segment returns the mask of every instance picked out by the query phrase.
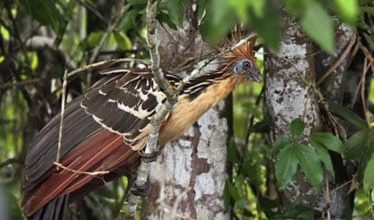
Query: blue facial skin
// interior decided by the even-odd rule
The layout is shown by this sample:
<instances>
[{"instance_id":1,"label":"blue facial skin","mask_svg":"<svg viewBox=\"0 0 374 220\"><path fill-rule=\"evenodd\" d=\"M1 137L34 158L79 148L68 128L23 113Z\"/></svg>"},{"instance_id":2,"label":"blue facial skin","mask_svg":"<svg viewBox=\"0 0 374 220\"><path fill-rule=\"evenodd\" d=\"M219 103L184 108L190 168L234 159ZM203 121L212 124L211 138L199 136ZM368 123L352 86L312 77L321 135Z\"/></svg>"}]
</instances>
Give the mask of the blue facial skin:
<instances>
[{"instance_id":1,"label":"blue facial skin","mask_svg":"<svg viewBox=\"0 0 374 220\"><path fill-rule=\"evenodd\" d=\"M246 59L242 59L242 60L237 61L233 68L234 73L241 74L246 74L249 80L258 82L261 81L261 76L259 73L258 69L254 66L250 60Z\"/></svg>"},{"instance_id":2,"label":"blue facial skin","mask_svg":"<svg viewBox=\"0 0 374 220\"><path fill-rule=\"evenodd\" d=\"M244 59L246 60L241 60L236 63L234 67L234 72L237 73L246 73L251 69L252 65L251 61Z\"/></svg>"}]
</instances>

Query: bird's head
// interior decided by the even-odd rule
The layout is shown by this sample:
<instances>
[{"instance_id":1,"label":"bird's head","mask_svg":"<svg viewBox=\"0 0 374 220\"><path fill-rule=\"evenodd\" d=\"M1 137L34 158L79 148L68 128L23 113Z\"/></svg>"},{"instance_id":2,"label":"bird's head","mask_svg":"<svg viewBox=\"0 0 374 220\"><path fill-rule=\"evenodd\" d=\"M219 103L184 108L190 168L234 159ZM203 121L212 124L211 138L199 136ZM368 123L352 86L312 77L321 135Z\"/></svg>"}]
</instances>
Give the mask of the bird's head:
<instances>
[{"instance_id":1,"label":"bird's head","mask_svg":"<svg viewBox=\"0 0 374 220\"><path fill-rule=\"evenodd\" d=\"M251 81L260 82L262 79L260 72L257 66L253 50L253 47L255 43L255 38L254 40L246 42L235 49L227 55L225 56L226 64L226 71L231 73L229 74L244 76L249 80Z\"/></svg>"}]
</instances>

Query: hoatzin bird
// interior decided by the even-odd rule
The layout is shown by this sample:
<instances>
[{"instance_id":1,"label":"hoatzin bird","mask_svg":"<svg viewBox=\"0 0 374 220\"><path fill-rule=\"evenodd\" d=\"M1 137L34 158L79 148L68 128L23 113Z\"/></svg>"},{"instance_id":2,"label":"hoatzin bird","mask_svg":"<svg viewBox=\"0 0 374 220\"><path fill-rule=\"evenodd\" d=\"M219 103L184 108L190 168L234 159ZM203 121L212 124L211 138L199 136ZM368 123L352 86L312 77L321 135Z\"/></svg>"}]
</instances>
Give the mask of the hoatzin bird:
<instances>
[{"instance_id":1,"label":"hoatzin bird","mask_svg":"<svg viewBox=\"0 0 374 220\"><path fill-rule=\"evenodd\" d=\"M62 219L64 208L68 200L87 192L94 187L119 176L126 171L133 171L139 163L140 159L139 151L145 147L150 129L150 119L163 104L166 99L165 94L159 90L151 71L146 68L108 70L109 74L93 85L86 94L69 103L65 111L62 141L60 152L61 157L60 163L69 169L57 169L53 162L56 158L59 132L60 115L55 116L37 135L27 150L25 161L24 178L22 189L23 197L21 203L25 216L29 219ZM234 89L236 85L246 80L259 81L260 77L253 53L253 42L247 42L220 58L219 67L186 83L178 96L178 101L161 126L158 142L160 146L178 137L188 128L205 112L224 98ZM171 85L178 86L182 79L175 75L165 73L165 77ZM88 175L82 172L104 171L110 171L108 175L98 176ZM74 173L70 170L83 171Z\"/></svg>"}]
</instances>

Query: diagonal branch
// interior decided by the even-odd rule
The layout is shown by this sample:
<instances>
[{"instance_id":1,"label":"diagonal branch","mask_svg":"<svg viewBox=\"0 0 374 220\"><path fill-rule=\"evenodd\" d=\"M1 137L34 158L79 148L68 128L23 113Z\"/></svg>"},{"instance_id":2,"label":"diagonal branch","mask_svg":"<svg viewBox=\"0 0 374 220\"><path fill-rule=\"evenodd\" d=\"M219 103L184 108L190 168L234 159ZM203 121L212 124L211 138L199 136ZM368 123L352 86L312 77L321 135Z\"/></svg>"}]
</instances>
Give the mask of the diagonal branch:
<instances>
[{"instance_id":1,"label":"diagonal branch","mask_svg":"<svg viewBox=\"0 0 374 220\"><path fill-rule=\"evenodd\" d=\"M213 56L201 62L199 66L191 75L184 78L176 89L165 79L162 69L160 67L160 55L158 49L158 42L156 38L156 18L158 2L157 0L148 0L147 7L146 24L147 22L147 37L148 39L147 44L151 60L151 70L158 85L161 91L164 92L167 98L165 104L161 106L161 107L152 118L151 123L151 129L148 141L144 151L146 155L151 155L159 151L158 138L160 128L163 122L178 100L178 95L186 83L206 73L202 70L214 60L220 57L224 54L234 50L257 35L251 35L245 38L231 48ZM137 176L134 187L139 187L144 189L150 172L151 162L142 160L142 161L138 169ZM130 193L128 201L127 211L125 214L125 219L134 218L136 211L136 207L140 199L140 196Z\"/></svg>"}]
</instances>

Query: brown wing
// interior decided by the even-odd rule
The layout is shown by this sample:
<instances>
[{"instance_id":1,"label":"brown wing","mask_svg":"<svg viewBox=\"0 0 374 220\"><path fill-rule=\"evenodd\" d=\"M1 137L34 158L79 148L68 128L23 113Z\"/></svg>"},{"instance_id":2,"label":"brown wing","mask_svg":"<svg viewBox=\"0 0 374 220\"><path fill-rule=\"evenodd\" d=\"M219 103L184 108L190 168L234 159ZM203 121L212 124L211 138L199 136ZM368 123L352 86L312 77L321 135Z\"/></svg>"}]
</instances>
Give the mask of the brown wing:
<instances>
[{"instance_id":1,"label":"brown wing","mask_svg":"<svg viewBox=\"0 0 374 220\"><path fill-rule=\"evenodd\" d=\"M155 112L162 101L162 93L158 91L155 83L148 72L139 71L135 73L130 73L125 69L122 74L118 70L116 75L109 75L98 83L84 96L72 102L67 108L65 112L61 151L61 163L70 169L82 171L94 171L101 170L112 171L122 166L131 166L138 160L138 154L129 148L136 145L141 148L147 135L142 135L149 122L150 118ZM53 163L56 157L58 135L60 119L58 115L47 124L36 137L27 151L25 162L25 174L22 188L24 197L22 203L26 215L30 216L50 201L80 189L96 177L61 169L57 171ZM124 137L127 144L124 143Z\"/></svg>"},{"instance_id":2,"label":"brown wing","mask_svg":"<svg viewBox=\"0 0 374 220\"><path fill-rule=\"evenodd\" d=\"M124 137L124 141L135 150L141 149L144 145L148 136L147 127L149 124L151 116L161 107L166 98L165 94L159 91L157 85L150 72L145 70L138 70L126 74L122 77L106 83L102 86L90 91L84 98L81 103L87 114L91 115L94 120L108 130Z\"/></svg>"}]
</instances>

